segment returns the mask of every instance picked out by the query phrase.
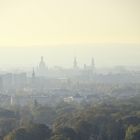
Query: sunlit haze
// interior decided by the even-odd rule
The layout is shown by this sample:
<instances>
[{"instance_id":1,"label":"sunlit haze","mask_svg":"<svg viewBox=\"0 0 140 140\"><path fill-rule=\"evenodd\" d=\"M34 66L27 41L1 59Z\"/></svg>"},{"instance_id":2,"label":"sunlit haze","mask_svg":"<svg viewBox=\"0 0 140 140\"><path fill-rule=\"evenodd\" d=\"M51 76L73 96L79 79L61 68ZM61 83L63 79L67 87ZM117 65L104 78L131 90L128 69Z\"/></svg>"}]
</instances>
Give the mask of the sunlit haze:
<instances>
[{"instance_id":1,"label":"sunlit haze","mask_svg":"<svg viewBox=\"0 0 140 140\"><path fill-rule=\"evenodd\" d=\"M0 3L0 68L21 67L32 67L37 66L41 56L43 55L47 66L50 67L57 65L65 67L71 67L73 63L73 58L77 57L78 65L82 68L84 64L90 64L92 56L94 58L97 67L123 65L139 65L140 53L140 9L140 0L98 0L59 0L23 0L25 1L17 0L1 0Z\"/></svg>"},{"instance_id":2,"label":"sunlit haze","mask_svg":"<svg viewBox=\"0 0 140 140\"><path fill-rule=\"evenodd\" d=\"M120 65L129 66L133 66L140 65L140 47L139 45L131 44L95 44L90 45L86 44L88 45L76 45L48 46L20 47L1 47L0 50L0 67L2 68L6 68L27 67L36 67L39 63L41 55L42 56L44 56L44 61L45 59L46 64L49 68L55 66L60 66L68 68L71 68L73 65L73 61L74 57L77 57L78 64L81 68L85 64L91 64L91 60L92 56L95 60L95 63L96 67L112 67Z\"/></svg>"},{"instance_id":3,"label":"sunlit haze","mask_svg":"<svg viewBox=\"0 0 140 140\"><path fill-rule=\"evenodd\" d=\"M140 140L140 0L0 0L0 140Z\"/></svg>"},{"instance_id":4,"label":"sunlit haze","mask_svg":"<svg viewBox=\"0 0 140 140\"><path fill-rule=\"evenodd\" d=\"M80 43L78 44L87 43L140 43L140 1L138 0L75 0L23 0L0 0L0 46L17 46L38 45L59 44Z\"/></svg>"}]
</instances>

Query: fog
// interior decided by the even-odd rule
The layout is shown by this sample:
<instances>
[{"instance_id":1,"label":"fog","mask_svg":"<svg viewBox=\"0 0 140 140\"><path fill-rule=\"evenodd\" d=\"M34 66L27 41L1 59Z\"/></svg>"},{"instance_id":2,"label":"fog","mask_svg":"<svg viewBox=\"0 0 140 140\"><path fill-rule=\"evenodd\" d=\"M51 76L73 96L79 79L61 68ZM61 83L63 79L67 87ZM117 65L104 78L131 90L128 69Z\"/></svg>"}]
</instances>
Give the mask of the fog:
<instances>
[{"instance_id":1,"label":"fog","mask_svg":"<svg viewBox=\"0 0 140 140\"><path fill-rule=\"evenodd\" d=\"M47 66L49 67L60 66L67 68L71 68L73 65L73 61L74 57L77 57L77 59L79 67L83 67L84 64L91 64L91 60L92 56L95 60L96 67L111 67L124 65L125 66L139 66L140 64L139 60L140 58L140 45L132 44L98 44L76 45L71 44L69 45L48 46L36 46L16 47L0 47L0 67L10 69L10 68L27 67L36 67L40 61L40 57L43 56Z\"/></svg>"},{"instance_id":2,"label":"fog","mask_svg":"<svg viewBox=\"0 0 140 140\"><path fill-rule=\"evenodd\" d=\"M140 140L140 0L0 0L0 140Z\"/></svg>"},{"instance_id":3,"label":"fog","mask_svg":"<svg viewBox=\"0 0 140 140\"><path fill-rule=\"evenodd\" d=\"M0 27L0 45L31 45L36 44L40 45L68 43L102 43L117 43L140 43L140 27L139 29L140 21L140 0L99 0L101 1L93 0L73 0L69 1L63 0L26 0L22 1L16 0L0 0L0 20L1 18Z\"/></svg>"}]
</instances>

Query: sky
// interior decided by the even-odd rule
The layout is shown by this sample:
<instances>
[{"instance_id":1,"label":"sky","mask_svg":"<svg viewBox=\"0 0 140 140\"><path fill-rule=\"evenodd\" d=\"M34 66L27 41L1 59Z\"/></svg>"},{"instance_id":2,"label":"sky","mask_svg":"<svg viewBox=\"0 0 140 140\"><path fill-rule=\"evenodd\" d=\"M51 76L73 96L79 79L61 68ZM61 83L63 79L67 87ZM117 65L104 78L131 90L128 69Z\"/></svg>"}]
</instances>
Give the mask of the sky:
<instances>
[{"instance_id":1,"label":"sky","mask_svg":"<svg viewBox=\"0 0 140 140\"><path fill-rule=\"evenodd\" d=\"M43 55L48 66L51 67L55 65L59 65L67 67L72 67L73 58L77 55L78 62L81 67L85 63L90 65L91 58L94 56L97 67L105 66L126 65L140 65L140 7L140 0L0 0L0 68L6 67L5 68L25 66L36 66L40 60L40 56Z\"/></svg>"},{"instance_id":2,"label":"sky","mask_svg":"<svg viewBox=\"0 0 140 140\"><path fill-rule=\"evenodd\" d=\"M59 44L80 43L78 44L85 43L140 43L140 0L0 0L0 46L19 46L40 45Z\"/></svg>"},{"instance_id":3,"label":"sky","mask_svg":"<svg viewBox=\"0 0 140 140\"><path fill-rule=\"evenodd\" d=\"M44 55L44 60L49 69L55 66L61 66L67 68L71 68L73 67L73 63L74 57L77 57L78 65L79 67L83 68L84 63L85 64L90 65L92 57L94 58L95 62L96 68L106 67L127 66L140 66L140 47L139 45L131 44L101 44L81 45L77 45L72 44L74 45L47 46L48 47L42 46L43 47L38 46L26 47L1 47L0 50L0 69L4 70L8 69L19 68L28 68L32 69L33 67L37 67L40 61L40 57Z\"/></svg>"}]
</instances>

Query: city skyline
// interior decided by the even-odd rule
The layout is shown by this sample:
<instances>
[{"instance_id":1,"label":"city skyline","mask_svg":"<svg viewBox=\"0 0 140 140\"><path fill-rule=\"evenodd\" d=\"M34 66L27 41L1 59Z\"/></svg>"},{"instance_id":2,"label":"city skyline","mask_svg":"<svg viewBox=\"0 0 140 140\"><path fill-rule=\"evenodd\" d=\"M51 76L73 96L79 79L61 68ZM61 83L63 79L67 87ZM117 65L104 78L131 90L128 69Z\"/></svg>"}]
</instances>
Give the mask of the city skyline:
<instances>
[{"instance_id":1,"label":"city skyline","mask_svg":"<svg viewBox=\"0 0 140 140\"><path fill-rule=\"evenodd\" d=\"M91 64L91 60L92 56L95 60L95 63L97 68L104 67L127 66L140 66L139 60L140 56L140 47L139 45L129 44L94 44L92 45L81 45L53 46L49 46L45 47L41 46L29 47L0 47L0 68L11 69L9 68L30 67L37 67L38 64L40 60L40 57L43 56L47 66L48 67L50 68L56 66L61 66L65 68L72 68L73 66L73 61L75 56L77 58L78 66L83 68L84 64L90 65Z\"/></svg>"},{"instance_id":2,"label":"city skyline","mask_svg":"<svg viewBox=\"0 0 140 140\"><path fill-rule=\"evenodd\" d=\"M38 63L40 56L44 56L46 63L48 67L59 66L69 68L73 67L73 58L76 57L80 68L85 64L90 64L91 57L95 58L96 67L112 67L120 65L129 66L139 66L140 52L140 30L139 26L140 24L140 0L102 0L98 1L94 0L73 0L69 1L63 0L33 0L26 0L22 1L16 0L11 1L7 0L6 1L0 0L0 20L1 18L0 27L0 68L8 69L20 67L36 67Z\"/></svg>"},{"instance_id":3,"label":"city skyline","mask_svg":"<svg viewBox=\"0 0 140 140\"><path fill-rule=\"evenodd\" d=\"M140 0L0 0L0 140L140 140L140 45Z\"/></svg>"}]
</instances>

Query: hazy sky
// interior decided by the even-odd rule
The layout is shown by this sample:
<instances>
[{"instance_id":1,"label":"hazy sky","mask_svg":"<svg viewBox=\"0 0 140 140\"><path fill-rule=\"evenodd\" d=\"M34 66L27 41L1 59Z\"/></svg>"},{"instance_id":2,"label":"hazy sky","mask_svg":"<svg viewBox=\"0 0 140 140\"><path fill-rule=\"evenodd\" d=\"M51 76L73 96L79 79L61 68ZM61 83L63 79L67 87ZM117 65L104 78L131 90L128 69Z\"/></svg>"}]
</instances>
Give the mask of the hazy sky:
<instances>
[{"instance_id":1,"label":"hazy sky","mask_svg":"<svg viewBox=\"0 0 140 140\"><path fill-rule=\"evenodd\" d=\"M23 66L37 66L41 55L43 55L48 66L59 65L70 67L72 66L73 57L76 56L81 67L84 63L90 64L91 57L94 57L97 67L103 66L126 65L140 65L140 18L140 0L0 0L0 68Z\"/></svg>"},{"instance_id":2,"label":"hazy sky","mask_svg":"<svg viewBox=\"0 0 140 140\"><path fill-rule=\"evenodd\" d=\"M40 57L43 55L46 63L49 68L55 66L60 66L67 67L69 68L73 66L73 60L76 55L77 57L78 64L81 68L85 64L90 65L91 63L91 58L94 57L96 66L97 68L102 67L109 67L121 65L130 66L136 66L136 65L140 66L140 45L128 44L95 44L91 45L79 45L59 46L53 46L41 47L37 46L31 47L1 47L0 50L0 68L4 69L8 68L23 67L30 67L32 70L32 67L36 67L40 61Z\"/></svg>"},{"instance_id":3,"label":"hazy sky","mask_svg":"<svg viewBox=\"0 0 140 140\"><path fill-rule=\"evenodd\" d=\"M43 45L54 44L83 43L140 43L140 0L0 0L0 46L12 46Z\"/></svg>"}]
</instances>

